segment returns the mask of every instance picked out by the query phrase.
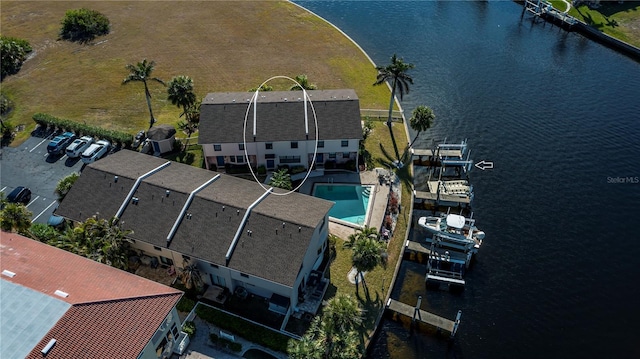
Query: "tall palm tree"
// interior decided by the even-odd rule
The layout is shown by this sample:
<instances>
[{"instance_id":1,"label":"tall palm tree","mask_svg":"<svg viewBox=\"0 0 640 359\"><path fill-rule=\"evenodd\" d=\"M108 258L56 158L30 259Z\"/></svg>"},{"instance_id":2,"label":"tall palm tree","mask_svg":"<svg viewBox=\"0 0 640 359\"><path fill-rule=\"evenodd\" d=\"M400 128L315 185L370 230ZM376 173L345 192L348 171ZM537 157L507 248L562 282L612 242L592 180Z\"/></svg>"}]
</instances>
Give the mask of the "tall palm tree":
<instances>
[{"instance_id":1,"label":"tall palm tree","mask_svg":"<svg viewBox=\"0 0 640 359\"><path fill-rule=\"evenodd\" d=\"M295 79L298 84L294 85L290 87L290 91L295 91L304 89L305 90L316 90L317 88L318 87L314 84L309 83L307 76L305 75L306 74L296 75Z\"/></svg>"},{"instance_id":2,"label":"tall palm tree","mask_svg":"<svg viewBox=\"0 0 640 359\"><path fill-rule=\"evenodd\" d=\"M146 100L150 114L150 129L156 121L153 115L150 99L151 99L151 95L148 86L148 81L152 80L157 82L163 85L165 85L164 81L156 77L151 77L151 74L154 69L155 65L155 61L147 61L147 59L143 59L143 61L136 64L127 64L126 67L130 72L128 76L123 80L122 85L126 84L130 82L141 82L144 84Z\"/></svg>"},{"instance_id":3,"label":"tall palm tree","mask_svg":"<svg viewBox=\"0 0 640 359\"><path fill-rule=\"evenodd\" d=\"M274 172L270 180L269 185L275 187L287 190L291 190L293 188L290 174L288 173L286 168L282 169Z\"/></svg>"},{"instance_id":4,"label":"tall palm tree","mask_svg":"<svg viewBox=\"0 0 640 359\"><path fill-rule=\"evenodd\" d=\"M431 127L435 118L435 114L433 113L432 109L424 105L420 105L413 111L410 120L410 126L416 133L415 137L411 142L409 146L410 147L412 146L419 136L421 132L425 131Z\"/></svg>"},{"instance_id":5,"label":"tall palm tree","mask_svg":"<svg viewBox=\"0 0 640 359\"><path fill-rule=\"evenodd\" d=\"M181 275L180 275L182 283L185 285L186 289L190 289L194 288L199 291L204 285L204 283L200 273L196 265L194 264L186 264L183 269Z\"/></svg>"},{"instance_id":6,"label":"tall palm tree","mask_svg":"<svg viewBox=\"0 0 640 359\"><path fill-rule=\"evenodd\" d=\"M355 233L349 235L348 239L349 240L342 245L346 248L351 248L355 245L356 241L362 238L373 238L378 239L380 238L380 234L376 227L363 226L365 228L357 228Z\"/></svg>"},{"instance_id":7,"label":"tall palm tree","mask_svg":"<svg viewBox=\"0 0 640 359\"><path fill-rule=\"evenodd\" d=\"M185 121L180 121L177 126L182 130L187 132L187 137L189 138L191 135L197 128L199 121L199 110L196 104L196 95L194 92L194 88L193 81L190 77L181 75L173 78L168 82L168 100L174 105L182 109L183 111L180 117L185 117ZM186 151L188 140L184 147Z\"/></svg>"},{"instance_id":8,"label":"tall palm tree","mask_svg":"<svg viewBox=\"0 0 640 359\"><path fill-rule=\"evenodd\" d=\"M405 63L402 58L398 58L395 53L391 58L391 64L384 66L377 66L376 69L378 72L377 79L373 86L382 84L388 81L391 81L391 90L392 88L387 125L391 133L391 137L393 142L396 156L399 160L399 155L392 129L392 116L394 101L397 91L401 101L405 93L409 94L409 84L413 84L413 80L411 76L407 74L407 71L414 68L414 65L410 63Z\"/></svg>"},{"instance_id":9,"label":"tall palm tree","mask_svg":"<svg viewBox=\"0 0 640 359\"><path fill-rule=\"evenodd\" d=\"M379 265L386 265L387 256L385 244L376 238L367 237L363 237L356 240L352 248L352 263L356 270L356 283L358 283L358 278L362 278L363 284L366 288L366 283L362 274L364 272L370 271L374 269Z\"/></svg>"},{"instance_id":10,"label":"tall palm tree","mask_svg":"<svg viewBox=\"0 0 640 359\"><path fill-rule=\"evenodd\" d=\"M9 203L8 202L0 212L0 228L5 231L11 232L14 231L20 233L26 233L30 226L32 213L23 204Z\"/></svg>"}]
</instances>

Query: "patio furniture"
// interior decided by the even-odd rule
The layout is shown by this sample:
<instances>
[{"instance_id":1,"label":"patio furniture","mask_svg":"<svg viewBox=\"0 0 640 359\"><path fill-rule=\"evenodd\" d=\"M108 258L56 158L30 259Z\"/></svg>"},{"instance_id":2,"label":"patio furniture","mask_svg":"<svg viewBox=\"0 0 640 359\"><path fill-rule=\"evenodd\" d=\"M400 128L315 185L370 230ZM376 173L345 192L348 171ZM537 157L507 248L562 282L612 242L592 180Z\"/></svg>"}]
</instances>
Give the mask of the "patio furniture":
<instances>
[{"instance_id":1,"label":"patio furniture","mask_svg":"<svg viewBox=\"0 0 640 359\"><path fill-rule=\"evenodd\" d=\"M248 292L244 287L240 286L239 286L235 288L234 293L238 298L243 299L243 300L247 298L248 294Z\"/></svg>"}]
</instances>

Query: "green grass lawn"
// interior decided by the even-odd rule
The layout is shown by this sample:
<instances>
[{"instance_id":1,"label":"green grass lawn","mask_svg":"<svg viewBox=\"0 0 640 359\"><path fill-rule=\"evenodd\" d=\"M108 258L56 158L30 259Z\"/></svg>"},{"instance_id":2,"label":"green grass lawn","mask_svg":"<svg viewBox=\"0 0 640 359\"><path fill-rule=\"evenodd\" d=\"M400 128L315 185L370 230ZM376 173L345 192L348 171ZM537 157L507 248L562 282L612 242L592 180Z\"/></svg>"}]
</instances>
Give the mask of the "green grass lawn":
<instances>
[{"instance_id":1,"label":"green grass lawn","mask_svg":"<svg viewBox=\"0 0 640 359\"><path fill-rule=\"evenodd\" d=\"M2 83L2 91L15 102L15 109L8 119L14 126L25 125L12 145L17 145L27 138L34 127L33 113L42 112L58 117L133 134L148 127L149 117L142 83L120 84L128 73L124 66L147 59L157 63L152 75L168 82L173 76L186 75L193 78L197 97L202 98L209 92L247 91L275 75L295 76L303 73L320 89L352 88L358 93L362 108L387 109L390 90L385 86L373 86L377 72L369 60L356 45L327 23L291 3L283 1L224 1L198 2L98 1L94 2L12 1L2 1L0 20L2 34L28 40L34 50L18 74L6 78ZM81 7L97 10L108 17L111 23L111 32L89 44L80 44L57 40L60 23L66 10ZM154 114L160 124L177 124L180 110L168 101L165 87L155 82L149 84ZM275 89L286 90L291 83L274 83Z\"/></svg>"},{"instance_id":2,"label":"green grass lawn","mask_svg":"<svg viewBox=\"0 0 640 359\"><path fill-rule=\"evenodd\" d=\"M361 330L363 340L368 341L373 333L377 319L384 309L384 300L389 289L411 219L410 209L411 205L411 188L405 185L406 181L402 181L401 211L392 238L389 242L387 250L389 255L386 267L378 267L365 275L368 291L361 286L357 292L355 286L348 281L347 274L352 267L351 258L351 249L343 247L343 240L337 239L336 244L336 256L329 269L331 283L325 299L331 298L338 293L345 293L357 298L364 309L365 316ZM371 153L375 164L390 162L385 153L393 154L393 147L388 128L384 121L374 121L373 130L365 142L366 149ZM393 123L394 136L398 144L407 144L407 136L402 123ZM407 180L409 166L403 171L398 172L401 179ZM404 151L404 146L399 146L400 151Z\"/></svg>"},{"instance_id":3,"label":"green grass lawn","mask_svg":"<svg viewBox=\"0 0 640 359\"><path fill-rule=\"evenodd\" d=\"M589 8L589 6L583 3L576 8L572 6L569 12L570 15L601 31L601 32L640 48L640 2L636 1L625 1L621 4L616 1L601 1L599 7L595 8ZM551 2L555 8L564 11L565 7L565 2L555 0Z\"/></svg>"}]
</instances>

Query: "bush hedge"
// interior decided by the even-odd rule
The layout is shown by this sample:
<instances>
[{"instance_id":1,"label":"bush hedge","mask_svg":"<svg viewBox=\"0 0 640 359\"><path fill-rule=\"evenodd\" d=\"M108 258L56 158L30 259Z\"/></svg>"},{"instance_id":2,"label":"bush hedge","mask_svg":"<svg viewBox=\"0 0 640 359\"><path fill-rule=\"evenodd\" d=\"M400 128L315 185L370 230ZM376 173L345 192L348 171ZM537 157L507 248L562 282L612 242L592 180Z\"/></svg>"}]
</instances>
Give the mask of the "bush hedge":
<instances>
[{"instance_id":1,"label":"bush hedge","mask_svg":"<svg viewBox=\"0 0 640 359\"><path fill-rule=\"evenodd\" d=\"M104 129L82 123L75 122L67 119L63 119L42 113L37 113L33 115L33 119L40 127L47 129L59 130L72 132L80 136L85 135L107 140L114 144L118 143L125 147L130 147L133 141L133 136L130 134L118 131Z\"/></svg>"},{"instance_id":2,"label":"bush hedge","mask_svg":"<svg viewBox=\"0 0 640 359\"><path fill-rule=\"evenodd\" d=\"M189 337L190 339L194 337L196 332L196 326L194 322L192 321L186 321L183 325L182 331L186 333Z\"/></svg>"},{"instance_id":3,"label":"bush hedge","mask_svg":"<svg viewBox=\"0 0 640 359\"><path fill-rule=\"evenodd\" d=\"M195 306L196 302L193 300L184 296L183 296L178 303L177 302L176 308L178 311L185 312L189 313Z\"/></svg>"},{"instance_id":4,"label":"bush hedge","mask_svg":"<svg viewBox=\"0 0 640 359\"><path fill-rule=\"evenodd\" d=\"M109 19L98 11L82 8L66 11L64 19L61 22L62 27L59 34L61 39L72 41L87 42L93 40L95 37L108 34L110 29L110 24Z\"/></svg>"},{"instance_id":5,"label":"bush hedge","mask_svg":"<svg viewBox=\"0 0 640 359\"><path fill-rule=\"evenodd\" d=\"M196 313L200 318L217 326L224 330L228 330L239 335L248 340L277 351L287 352L287 345L289 337L258 325L249 322L207 306L201 305L196 306Z\"/></svg>"}]
</instances>

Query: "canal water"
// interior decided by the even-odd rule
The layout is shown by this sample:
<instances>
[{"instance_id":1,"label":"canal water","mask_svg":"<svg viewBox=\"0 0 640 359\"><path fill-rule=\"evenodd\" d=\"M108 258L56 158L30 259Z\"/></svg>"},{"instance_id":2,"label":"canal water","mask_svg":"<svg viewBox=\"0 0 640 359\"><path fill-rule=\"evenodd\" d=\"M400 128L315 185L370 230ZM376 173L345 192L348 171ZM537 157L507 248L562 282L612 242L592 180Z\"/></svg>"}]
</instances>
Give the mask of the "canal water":
<instances>
[{"instance_id":1,"label":"canal water","mask_svg":"<svg viewBox=\"0 0 640 359\"><path fill-rule=\"evenodd\" d=\"M413 305L419 295L423 297L422 308L452 319L459 308L463 311L462 322L454 342L429 330L411 331L405 323L388 318L383 323L368 357L380 358L639 358L640 350L636 337L640 314L640 64L578 34L567 32L549 24L533 23L528 15L521 19L522 6L510 1L295 1L334 24L356 41L378 65L386 65L394 53L416 66L410 73L415 83L402 103L407 119L417 105L431 106L437 117L434 127L422 134L417 147L429 146L432 141L468 139L474 159L494 162L493 170L474 169L470 175L475 188L474 211L478 226L488 235L468 275L466 289L460 293L424 288L425 266L404 261L392 297Z\"/></svg>"}]
</instances>

